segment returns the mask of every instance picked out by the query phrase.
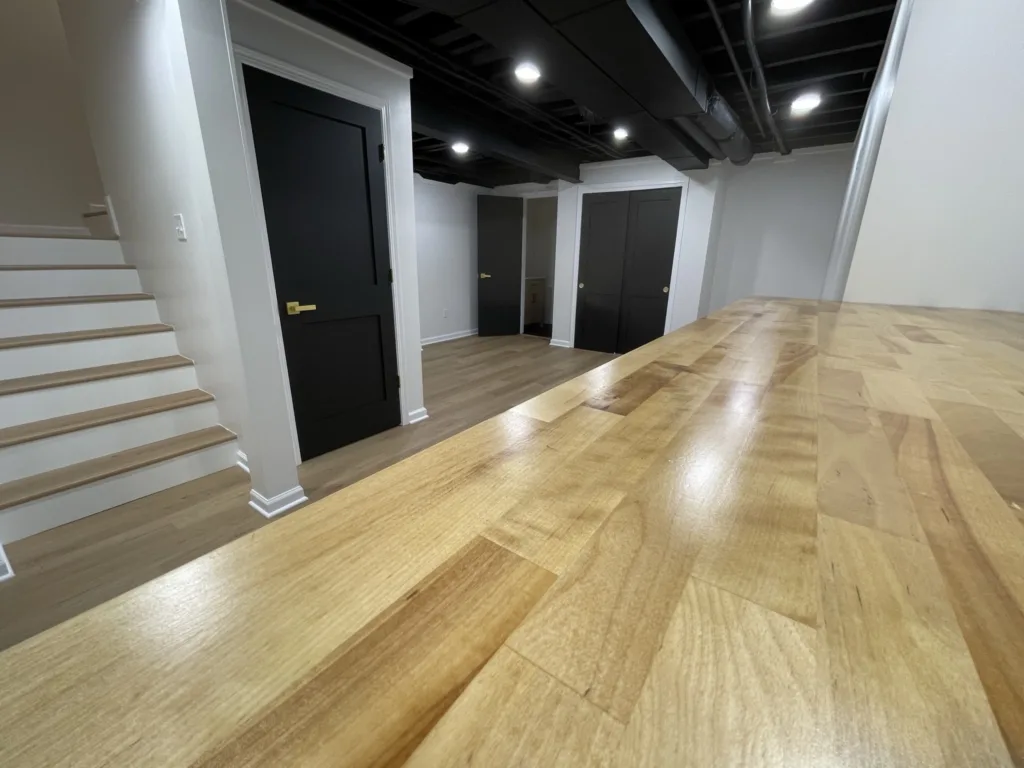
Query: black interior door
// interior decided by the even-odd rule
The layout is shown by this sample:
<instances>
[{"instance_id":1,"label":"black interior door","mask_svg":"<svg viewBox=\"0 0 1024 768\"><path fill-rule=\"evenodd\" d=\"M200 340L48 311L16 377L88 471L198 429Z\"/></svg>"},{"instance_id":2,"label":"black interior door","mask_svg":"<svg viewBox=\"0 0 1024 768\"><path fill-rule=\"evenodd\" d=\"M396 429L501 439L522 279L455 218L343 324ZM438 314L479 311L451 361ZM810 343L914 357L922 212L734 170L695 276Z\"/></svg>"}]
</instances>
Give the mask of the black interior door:
<instances>
[{"instance_id":1,"label":"black interior door","mask_svg":"<svg viewBox=\"0 0 1024 768\"><path fill-rule=\"evenodd\" d=\"M244 74L301 455L307 459L400 424L394 315L389 268L385 186L380 113L374 110L247 66Z\"/></svg>"},{"instance_id":2,"label":"black interior door","mask_svg":"<svg viewBox=\"0 0 1024 768\"><path fill-rule=\"evenodd\" d=\"M629 210L629 192L584 194L581 220L580 259L578 272L575 347L607 352L616 352L619 333L619 321Z\"/></svg>"},{"instance_id":3,"label":"black interior door","mask_svg":"<svg viewBox=\"0 0 1024 768\"><path fill-rule=\"evenodd\" d=\"M520 334L522 288L523 284L522 263L523 198L478 195L478 331L481 336Z\"/></svg>"},{"instance_id":4,"label":"black interior door","mask_svg":"<svg viewBox=\"0 0 1024 768\"><path fill-rule=\"evenodd\" d=\"M664 331L681 195L681 187L630 192L628 234L626 244L617 352L625 353L663 335Z\"/></svg>"}]
</instances>

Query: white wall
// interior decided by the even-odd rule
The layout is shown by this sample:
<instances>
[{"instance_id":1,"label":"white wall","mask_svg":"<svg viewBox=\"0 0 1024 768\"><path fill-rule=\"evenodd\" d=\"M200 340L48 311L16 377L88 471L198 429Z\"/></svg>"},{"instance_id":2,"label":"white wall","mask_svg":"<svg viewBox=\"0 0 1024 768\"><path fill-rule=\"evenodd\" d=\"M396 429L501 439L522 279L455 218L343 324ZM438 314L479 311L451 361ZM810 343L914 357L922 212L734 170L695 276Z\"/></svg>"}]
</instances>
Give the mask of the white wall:
<instances>
[{"instance_id":1,"label":"white wall","mask_svg":"<svg viewBox=\"0 0 1024 768\"><path fill-rule=\"evenodd\" d=\"M200 385L215 395L222 422L244 438L246 407L238 342L219 231L177 1L139 3L134 0L106 0L100 3L60 0L60 9L75 69L82 83L86 113L105 186L113 201L121 232L121 244L127 262L137 267L145 290L155 295L162 321L174 324L181 353L195 360ZM183 213L189 241L176 240L173 214Z\"/></svg>"},{"instance_id":2,"label":"white wall","mask_svg":"<svg viewBox=\"0 0 1024 768\"><path fill-rule=\"evenodd\" d=\"M713 311L739 299L756 295L817 299L821 297L832 242L852 161L852 147L846 144L841 147L797 151L785 157L775 155L759 156L747 166L730 168L724 188L724 199L713 260L714 266L707 310Z\"/></svg>"},{"instance_id":3,"label":"white wall","mask_svg":"<svg viewBox=\"0 0 1024 768\"><path fill-rule=\"evenodd\" d=\"M1024 197L1024 155L1017 149L1024 130L1024 80L1024 45L1020 42L1024 23L1024 4L1018 0L948 0L918 1L914 5L883 137L844 297L849 301L1024 311L1024 227L1021 214Z\"/></svg>"},{"instance_id":4,"label":"white wall","mask_svg":"<svg viewBox=\"0 0 1024 768\"><path fill-rule=\"evenodd\" d=\"M477 331L477 211L476 198L479 188L463 184L453 185L424 179L417 175L415 182L416 237L420 304L420 332L423 343L430 343L472 334Z\"/></svg>"},{"instance_id":5,"label":"white wall","mask_svg":"<svg viewBox=\"0 0 1024 768\"><path fill-rule=\"evenodd\" d=\"M550 324L553 316L554 275L557 217L557 197L538 197L527 199L525 208L526 222L525 261L525 278L544 278L545 282L544 300L545 304L544 322Z\"/></svg>"},{"instance_id":6,"label":"white wall","mask_svg":"<svg viewBox=\"0 0 1024 768\"><path fill-rule=\"evenodd\" d=\"M39 227L56 227L50 233L61 234L61 227L71 228L66 234L86 234L81 214L89 210L90 203L104 203L103 188L61 22L56 0L4 0L0 5L0 101L0 231L14 234L47 232Z\"/></svg>"}]
</instances>

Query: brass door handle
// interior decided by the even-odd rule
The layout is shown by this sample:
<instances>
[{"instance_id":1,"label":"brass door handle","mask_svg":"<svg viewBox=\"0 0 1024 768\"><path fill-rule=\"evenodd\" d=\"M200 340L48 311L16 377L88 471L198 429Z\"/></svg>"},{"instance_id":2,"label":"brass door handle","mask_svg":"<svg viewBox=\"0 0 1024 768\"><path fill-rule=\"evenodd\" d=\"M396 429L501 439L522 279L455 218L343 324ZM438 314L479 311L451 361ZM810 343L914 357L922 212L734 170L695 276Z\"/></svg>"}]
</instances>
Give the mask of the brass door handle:
<instances>
[{"instance_id":1,"label":"brass door handle","mask_svg":"<svg viewBox=\"0 0 1024 768\"><path fill-rule=\"evenodd\" d=\"M491 274L482 272L480 274L480 278L483 279L488 279L492 277Z\"/></svg>"},{"instance_id":2,"label":"brass door handle","mask_svg":"<svg viewBox=\"0 0 1024 768\"><path fill-rule=\"evenodd\" d=\"M303 312L312 311L318 309L316 304L301 305L298 301L286 302L286 311L288 315L297 315Z\"/></svg>"}]
</instances>

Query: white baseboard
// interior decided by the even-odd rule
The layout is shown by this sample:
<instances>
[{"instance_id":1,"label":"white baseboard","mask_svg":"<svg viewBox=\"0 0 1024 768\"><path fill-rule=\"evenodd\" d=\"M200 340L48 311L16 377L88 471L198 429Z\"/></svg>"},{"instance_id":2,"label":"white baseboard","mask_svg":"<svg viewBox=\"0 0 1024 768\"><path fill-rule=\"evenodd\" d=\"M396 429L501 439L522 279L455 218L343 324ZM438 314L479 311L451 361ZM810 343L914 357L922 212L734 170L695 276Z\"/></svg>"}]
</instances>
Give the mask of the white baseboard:
<instances>
[{"instance_id":1,"label":"white baseboard","mask_svg":"<svg viewBox=\"0 0 1024 768\"><path fill-rule=\"evenodd\" d=\"M414 424L426 420L429 416L426 408L424 406L409 413L408 418L407 425Z\"/></svg>"},{"instance_id":2,"label":"white baseboard","mask_svg":"<svg viewBox=\"0 0 1024 768\"><path fill-rule=\"evenodd\" d=\"M41 237L76 238L91 238L91 231L84 226L44 225L26 225L0 222L0 236Z\"/></svg>"},{"instance_id":3,"label":"white baseboard","mask_svg":"<svg viewBox=\"0 0 1024 768\"><path fill-rule=\"evenodd\" d=\"M303 503L308 500L301 486L297 486L268 499L254 489L251 489L249 505L266 518L271 519Z\"/></svg>"},{"instance_id":4,"label":"white baseboard","mask_svg":"<svg viewBox=\"0 0 1024 768\"><path fill-rule=\"evenodd\" d=\"M238 462L237 460L236 465L248 474L251 474L248 464L248 459L247 454L243 451L239 449L237 452Z\"/></svg>"},{"instance_id":5,"label":"white baseboard","mask_svg":"<svg viewBox=\"0 0 1024 768\"><path fill-rule=\"evenodd\" d=\"M565 340L556 339L552 338L549 345L564 348L573 348L573 343L569 341Z\"/></svg>"},{"instance_id":6,"label":"white baseboard","mask_svg":"<svg viewBox=\"0 0 1024 768\"><path fill-rule=\"evenodd\" d=\"M464 330L451 333L425 338L421 340L421 346L425 346L429 345L458 339L476 335L478 334L478 329L474 329Z\"/></svg>"},{"instance_id":7,"label":"white baseboard","mask_svg":"<svg viewBox=\"0 0 1024 768\"><path fill-rule=\"evenodd\" d=\"M2 545L0 545L0 582L1 582L14 577L14 572L9 560L7 557Z\"/></svg>"}]
</instances>

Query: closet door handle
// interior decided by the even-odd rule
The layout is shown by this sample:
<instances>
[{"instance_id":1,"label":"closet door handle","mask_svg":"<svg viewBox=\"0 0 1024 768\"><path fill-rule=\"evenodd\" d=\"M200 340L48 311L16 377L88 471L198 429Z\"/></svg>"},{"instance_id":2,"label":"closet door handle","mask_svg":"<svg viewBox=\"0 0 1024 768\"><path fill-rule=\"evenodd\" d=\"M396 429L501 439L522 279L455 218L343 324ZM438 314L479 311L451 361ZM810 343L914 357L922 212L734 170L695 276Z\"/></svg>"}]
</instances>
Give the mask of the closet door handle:
<instances>
[{"instance_id":1,"label":"closet door handle","mask_svg":"<svg viewBox=\"0 0 1024 768\"><path fill-rule=\"evenodd\" d=\"M579 289L583 289L584 287L584 283L582 282L581 281L578 285Z\"/></svg>"},{"instance_id":2,"label":"closet door handle","mask_svg":"<svg viewBox=\"0 0 1024 768\"><path fill-rule=\"evenodd\" d=\"M669 288L666 286L662 288L663 292L663 293L667 294L669 292Z\"/></svg>"}]
</instances>

